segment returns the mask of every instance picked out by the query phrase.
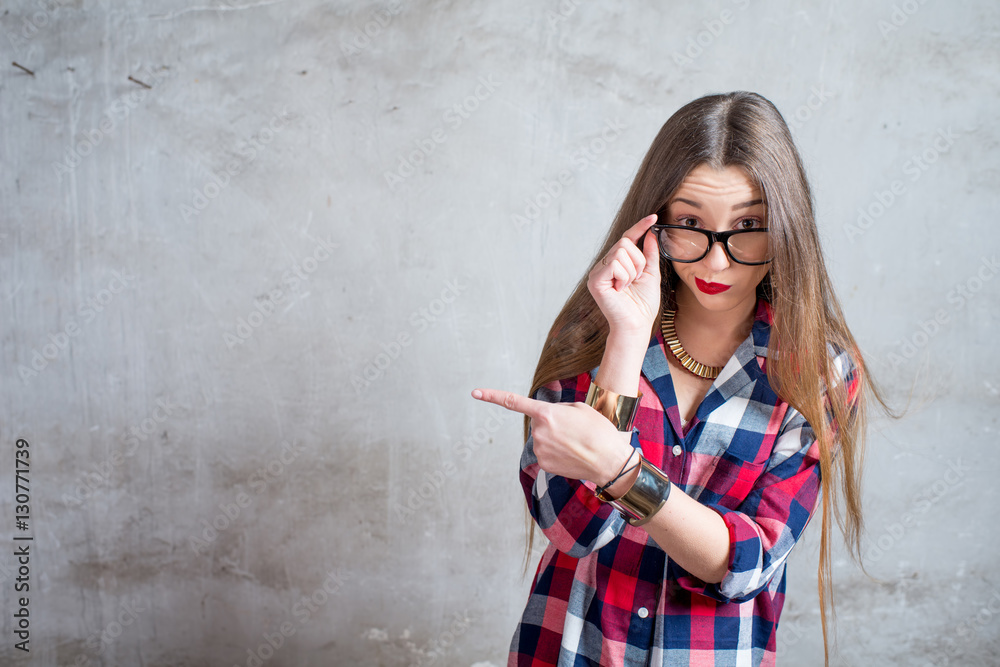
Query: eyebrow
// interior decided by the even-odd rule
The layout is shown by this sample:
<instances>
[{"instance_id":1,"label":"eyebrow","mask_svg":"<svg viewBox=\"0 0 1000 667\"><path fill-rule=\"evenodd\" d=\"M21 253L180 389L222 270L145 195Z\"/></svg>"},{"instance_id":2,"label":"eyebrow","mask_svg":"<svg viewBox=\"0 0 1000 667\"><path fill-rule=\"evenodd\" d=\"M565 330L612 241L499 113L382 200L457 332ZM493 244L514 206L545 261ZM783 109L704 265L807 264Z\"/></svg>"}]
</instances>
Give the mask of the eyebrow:
<instances>
[{"instance_id":1,"label":"eyebrow","mask_svg":"<svg viewBox=\"0 0 1000 667\"><path fill-rule=\"evenodd\" d=\"M761 198L737 204L732 207L732 210L737 210L751 207L759 204L766 205ZM677 201L685 203L695 208L700 209L703 207L698 202L678 197L670 202Z\"/></svg>"}]
</instances>

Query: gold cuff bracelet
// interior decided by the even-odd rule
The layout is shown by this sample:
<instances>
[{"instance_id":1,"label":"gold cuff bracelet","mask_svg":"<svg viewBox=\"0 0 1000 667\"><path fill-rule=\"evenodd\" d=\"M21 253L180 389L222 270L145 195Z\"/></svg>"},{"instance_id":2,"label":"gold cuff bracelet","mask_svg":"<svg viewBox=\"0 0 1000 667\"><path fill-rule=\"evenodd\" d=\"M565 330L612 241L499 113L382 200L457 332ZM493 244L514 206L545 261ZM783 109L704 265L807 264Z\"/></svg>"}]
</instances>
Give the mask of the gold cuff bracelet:
<instances>
[{"instance_id":1,"label":"gold cuff bracelet","mask_svg":"<svg viewBox=\"0 0 1000 667\"><path fill-rule=\"evenodd\" d=\"M639 401L642 397L641 393L636 397L624 396L605 390L592 381L590 385L586 399L586 404L592 407L611 421L619 431L626 432L631 431L634 418Z\"/></svg>"}]
</instances>

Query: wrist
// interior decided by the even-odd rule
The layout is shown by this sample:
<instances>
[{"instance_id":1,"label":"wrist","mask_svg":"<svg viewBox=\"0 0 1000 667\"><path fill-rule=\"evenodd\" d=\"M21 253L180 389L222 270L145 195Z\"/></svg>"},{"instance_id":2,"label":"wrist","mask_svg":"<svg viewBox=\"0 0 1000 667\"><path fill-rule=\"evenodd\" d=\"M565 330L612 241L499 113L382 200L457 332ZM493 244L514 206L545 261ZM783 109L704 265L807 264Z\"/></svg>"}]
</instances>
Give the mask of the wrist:
<instances>
[{"instance_id":1,"label":"wrist","mask_svg":"<svg viewBox=\"0 0 1000 667\"><path fill-rule=\"evenodd\" d=\"M613 344L622 346L627 349L637 347L639 347L644 350L648 344L652 329L652 323L636 327L610 326L607 341L607 347Z\"/></svg>"},{"instance_id":2,"label":"wrist","mask_svg":"<svg viewBox=\"0 0 1000 667\"><path fill-rule=\"evenodd\" d=\"M628 488L619 496L609 498L609 496L599 497L619 510L632 526L641 527L648 523L653 517L667 502L673 485L665 473L640 456L639 464L635 468L633 479L627 483Z\"/></svg>"},{"instance_id":3,"label":"wrist","mask_svg":"<svg viewBox=\"0 0 1000 667\"><path fill-rule=\"evenodd\" d=\"M640 452L631 445L631 433L617 432L615 446L610 448L594 465L594 471L590 479L598 489L609 491L612 487L621 488L620 482L626 477L632 477L634 472L631 468L637 463Z\"/></svg>"},{"instance_id":4,"label":"wrist","mask_svg":"<svg viewBox=\"0 0 1000 667\"><path fill-rule=\"evenodd\" d=\"M592 381L589 387L585 403L610 421L618 431L630 433L632 429L632 424L641 394L634 396L624 395L604 389L597 381Z\"/></svg>"},{"instance_id":5,"label":"wrist","mask_svg":"<svg viewBox=\"0 0 1000 667\"><path fill-rule=\"evenodd\" d=\"M604 488L606 495L613 499L618 499L625 495L633 486L640 472L636 456L631 456L628 466L630 469L622 476L612 484ZM639 457L641 457L637 450L634 450Z\"/></svg>"},{"instance_id":6,"label":"wrist","mask_svg":"<svg viewBox=\"0 0 1000 667\"><path fill-rule=\"evenodd\" d=\"M609 335L595 381L604 389L625 396L636 396L638 392L641 369L649 342L648 338L629 334L618 333Z\"/></svg>"}]
</instances>

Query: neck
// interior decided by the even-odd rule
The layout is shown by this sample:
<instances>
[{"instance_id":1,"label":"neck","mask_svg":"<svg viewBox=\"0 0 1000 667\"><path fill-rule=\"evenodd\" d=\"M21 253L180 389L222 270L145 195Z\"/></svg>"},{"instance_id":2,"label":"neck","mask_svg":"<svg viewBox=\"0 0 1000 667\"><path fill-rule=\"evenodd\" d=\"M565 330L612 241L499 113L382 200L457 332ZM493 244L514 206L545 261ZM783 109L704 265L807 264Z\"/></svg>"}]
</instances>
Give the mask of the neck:
<instances>
[{"instance_id":1,"label":"neck","mask_svg":"<svg viewBox=\"0 0 1000 667\"><path fill-rule=\"evenodd\" d=\"M704 334L710 335L713 340L735 342L737 345L745 339L751 329L756 309L756 298L726 311L715 311L706 309L701 305L696 296L689 291L683 283L679 283L676 292L677 309L678 313L677 321L683 323L680 327L686 332L699 337ZM683 340L689 340L683 336Z\"/></svg>"}]
</instances>

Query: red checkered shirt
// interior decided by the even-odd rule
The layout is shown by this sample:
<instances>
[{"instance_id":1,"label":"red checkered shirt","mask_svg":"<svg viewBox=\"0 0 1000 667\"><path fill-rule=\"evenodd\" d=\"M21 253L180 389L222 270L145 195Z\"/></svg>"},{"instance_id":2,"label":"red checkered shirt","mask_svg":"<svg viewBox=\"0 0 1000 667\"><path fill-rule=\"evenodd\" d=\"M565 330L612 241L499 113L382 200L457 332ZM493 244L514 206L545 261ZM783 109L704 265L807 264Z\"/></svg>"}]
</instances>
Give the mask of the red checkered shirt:
<instances>
[{"instance_id":1,"label":"red checkered shirt","mask_svg":"<svg viewBox=\"0 0 1000 667\"><path fill-rule=\"evenodd\" d=\"M665 471L677 488L720 514L730 533L730 561L723 581L709 585L677 566L643 529L629 525L617 510L595 498L593 484L549 474L539 469L530 436L522 454L520 475L530 512L550 542L539 563L525 611L512 640L508 664L517 666L648 665L774 665L776 631L785 591L785 562L815 509L820 482L819 454L814 432L803 416L774 393L765 374L770 321L770 306L761 300L751 333L735 352L709 390L688 427L683 431L661 334L652 338L643 362L640 389L642 396L634 422L632 443L651 462ZM552 402L583 402L595 371L539 388L535 398ZM832 352L837 371L853 395L859 380L849 353Z\"/></svg>"}]
</instances>

